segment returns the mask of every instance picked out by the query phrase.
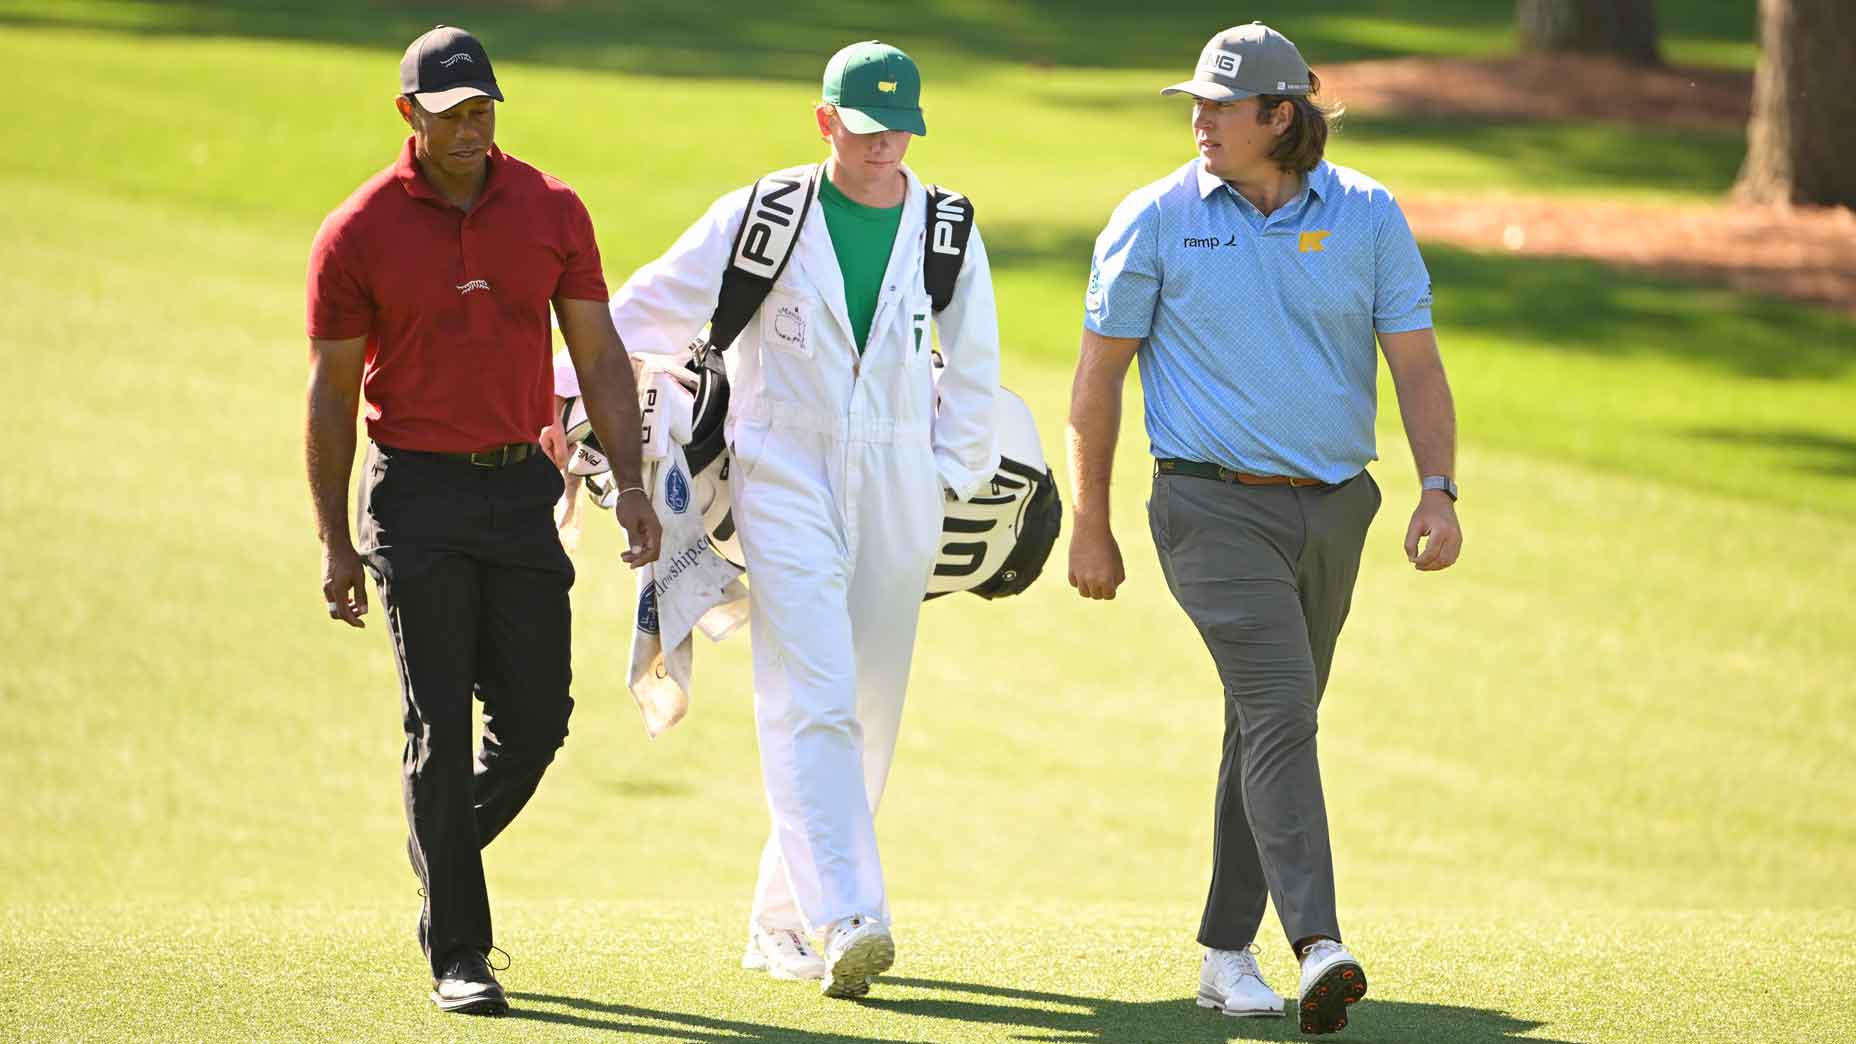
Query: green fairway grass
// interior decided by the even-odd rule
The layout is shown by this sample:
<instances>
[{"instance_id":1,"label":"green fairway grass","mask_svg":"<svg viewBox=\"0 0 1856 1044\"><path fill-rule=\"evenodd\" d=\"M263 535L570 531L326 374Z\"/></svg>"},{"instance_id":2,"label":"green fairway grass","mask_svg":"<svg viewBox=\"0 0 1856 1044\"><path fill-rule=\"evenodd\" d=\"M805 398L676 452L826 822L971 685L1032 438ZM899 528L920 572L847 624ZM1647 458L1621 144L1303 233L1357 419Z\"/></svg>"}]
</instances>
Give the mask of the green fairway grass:
<instances>
[{"instance_id":1,"label":"green fairway grass","mask_svg":"<svg viewBox=\"0 0 1856 1044\"><path fill-rule=\"evenodd\" d=\"M262 915L150 908L134 910L148 936L127 941L112 922L82 909L49 910L0 923L29 942L7 955L24 963L20 986L82 993L51 1022L32 1010L9 1025L30 1040L682 1041L691 1044L863 1044L897 1041L1069 1041L1081 1044L1195 1044L1304 1040L1290 1019L1232 1019L1194 1007L1176 970L1196 962L1196 949L1174 929L1178 919L1150 905L912 903L897 909L913 926L901 939L909 964L863 1003L824 1004L811 984L777 983L735 969L738 920L689 902L524 902L499 905L504 934L534 941L505 976L514 1010L505 1020L461 1021L405 999L423 987L386 908L291 908ZM1771 916L1573 912L1545 926L1538 919L1498 915L1470 922L1429 911L1397 911L1356 918L1354 935L1382 955L1373 988L1396 999L1363 1001L1340 1041L1484 1044L1591 1040L1760 1041L1846 1039L1849 1023L1830 1010L1788 1012L1759 982L1797 974L1832 981L1842 972L1832 955L1856 925L1848 916L1806 926ZM1601 1003L1557 984L1614 977ZM1798 961L1751 941L1783 934L1805 951ZM130 1006L187 1015L126 1025L120 1013ZM1264 972L1281 982L1293 973L1287 956L1265 954ZM190 971L149 980L142 971L151 960ZM1662 963L1670 952L1690 953L1677 970ZM1703 1003L1713 1010L1704 1022L1692 1013ZM1677 988L1687 1003L1669 1004Z\"/></svg>"},{"instance_id":2,"label":"green fairway grass","mask_svg":"<svg viewBox=\"0 0 1856 1044\"><path fill-rule=\"evenodd\" d=\"M847 4L792 0L770 21L760 5L733 0L696 4L667 0L533 0L459 6L422 0L385 5L369 0L66 0L50 5L29 0L0 0L0 23L47 27L94 27L157 35L291 39L372 48L383 38L409 38L440 19L468 20L472 29L499 40L497 55L612 72L814 80L818 39L885 33L909 41L912 53L963 69L997 64L1102 68L1166 68L1191 61L1210 30L1203 5L1180 2L1131 5L1110 0L916 0L904 20ZM1503 0L1429 0L1418 18L1408 0L1329 0L1320 6L1267 2L1240 13L1267 21L1295 39L1314 64L1423 54L1478 56L1510 52L1515 46L1513 5ZM1663 49L1670 62L1750 68L1756 59L1754 14L1745 0L1667 0L1657 6Z\"/></svg>"},{"instance_id":3,"label":"green fairway grass","mask_svg":"<svg viewBox=\"0 0 1856 1044\"><path fill-rule=\"evenodd\" d=\"M1131 387L1112 506L1131 579L1114 603L1082 603L1064 583L1066 542L1025 597L928 605L895 772L879 822L901 956L867 1003L835 1003L736 968L766 814L758 781L745 636L700 648L691 717L649 742L622 682L634 594L612 526L594 517L577 557L574 732L532 805L485 856L516 1017L489 1023L435 1015L413 931L419 901L403 853L398 692L378 609L361 635L326 621L301 456L304 254L321 216L398 149L391 71L399 49L439 8L334 4L0 4L0 43L14 72L13 147L0 157L0 404L12 438L1 460L0 785L12 798L0 883L0 1041L997 1041L1158 1042L1298 1039L1293 1022L1228 1019L1192 1005L1222 706L1210 661L1161 582L1143 516L1147 460ZM1389 386L1382 388L1380 484L1386 489L1321 720L1344 926L1374 984L1342 1041L1839 1042L1856 1038L1856 1004L1840 981L1856 956L1856 641L1856 322L1772 300L1618 273L1588 262L1483 255L1425 244L1463 435L1465 558L1448 574L1414 574L1399 549L1415 486ZM1009 384L1034 406L1048 452L1058 456L1089 243L1119 197L1188 157L1183 110L1150 90L1215 28L1195 6L1108 12L1117 52L1064 19L1040 51L1040 6L945 2L924 58L930 136L911 147L918 170L972 194L994 258ZM730 186L817 153L807 125L813 69L844 37L908 35L819 3L723 78L654 74L643 40L694 66L713 58L696 5L637 5L637 37L595 31L607 19L575 4L464 9L500 63L503 144L573 183L591 207L614 286ZM1718 191L1731 165L1723 142L1697 135L1642 135L1645 162L1618 166L1597 127L1472 127L1455 136L1388 117L1343 134L1334 153L1403 192L1530 191L1693 199ZM1331 4L1316 20L1331 40L1469 54L1500 49L1512 5L1447 4L1420 21L1393 3ZM1696 46L1742 48L1724 4L1660 4L1668 29ZM1292 990L1295 975L1272 914L1258 942L1272 984Z\"/></svg>"}]
</instances>

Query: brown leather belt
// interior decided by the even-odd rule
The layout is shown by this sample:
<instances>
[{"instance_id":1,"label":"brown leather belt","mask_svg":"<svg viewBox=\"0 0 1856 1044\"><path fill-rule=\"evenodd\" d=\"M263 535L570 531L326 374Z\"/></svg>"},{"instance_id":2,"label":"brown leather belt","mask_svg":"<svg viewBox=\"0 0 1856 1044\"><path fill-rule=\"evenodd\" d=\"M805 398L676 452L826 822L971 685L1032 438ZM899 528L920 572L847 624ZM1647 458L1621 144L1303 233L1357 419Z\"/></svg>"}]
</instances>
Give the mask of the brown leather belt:
<instances>
[{"instance_id":1,"label":"brown leather belt","mask_svg":"<svg viewBox=\"0 0 1856 1044\"><path fill-rule=\"evenodd\" d=\"M1252 474L1209 463L1171 458L1158 458L1156 462L1156 472L1160 474L1180 475L1210 479L1252 486L1265 486L1286 485L1298 488L1325 486L1329 484L1319 480L1292 476Z\"/></svg>"},{"instance_id":2,"label":"brown leather belt","mask_svg":"<svg viewBox=\"0 0 1856 1044\"><path fill-rule=\"evenodd\" d=\"M498 468L525 460L530 456L541 452L540 445L533 443L516 443L474 452L435 452L433 455L486 468Z\"/></svg>"}]
</instances>

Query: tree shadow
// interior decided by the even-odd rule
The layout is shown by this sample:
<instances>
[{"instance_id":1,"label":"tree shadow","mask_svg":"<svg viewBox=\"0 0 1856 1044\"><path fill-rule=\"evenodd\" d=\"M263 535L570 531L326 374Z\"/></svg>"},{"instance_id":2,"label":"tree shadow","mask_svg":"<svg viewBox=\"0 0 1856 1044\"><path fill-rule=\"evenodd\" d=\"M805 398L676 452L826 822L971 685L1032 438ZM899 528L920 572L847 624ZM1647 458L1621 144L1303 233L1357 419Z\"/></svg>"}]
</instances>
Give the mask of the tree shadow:
<instances>
[{"instance_id":1,"label":"tree shadow","mask_svg":"<svg viewBox=\"0 0 1856 1044\"><path fill-rule=\"evenodd\" d=\"M1080 1044L1150 1044L1155 1041L1186 1042L1305 1040L1294 1018L1236 1018L1198 1007L1192 999L1131 1002L931 979L885 978L881 984L966 994L985 999L963 1000L873 997L862 1002L869 1007L923 1016L1015 1028L1012 1039L1073 1042ZM1549 1044L1567 1044L1540 1037L1521 1037L1547 1024L1541 1021L1514 1017L1502 1012L1457 1006L1374 1000L1369 998L1352 1008L1345 1041L1424 1041L1428 1044L1493 1044L1523 1040Z\"/></svg>"},{"instance_id":2,"label":"tree shadow","mask_svg":"<svg viewBox=\"0 0 1856 1044\"><path fill-rule=\"evenodd\" d=\"M507 995L514 1004L506 1018L633 1035L642 1038L659 1037L696 1044L809 1044L887 1044L885 1038L864 1037L804 1028L782 1027L692 1014L657 1010L633 1005L595 1001L577 997L546 993L512 992ZM520 1006L520 1002L572 1009L565 1011Z\"/></svg>"},{"instance_id":3,"label":"tree shadow","mask_svg":"<svg viewBox=\"0 0 1856 1044\"><path fill-rule=\"evenodd\" d=\"M1796 472L1838 478L1856 479L1856 438L1800 429L1741 429L1716 426L1691 429L1684 433L1688 436L1707 441L1762 451L1776 459L1777 467Z\"/></svg>"},{"instance_id":4,"label":"tree shadow","mask_svg":"<svg viewBox=\"0 0 1856 1044\"><path fill-rule=\"evenodd\" d=\"M1190 998L1135 1002L935 979L884 977L879 988L954 993L960 997L876 994L855 1003L866 1009L922 1020L942 1020L997 1028L996 1039L1101 1044L1132 1044L1299 1040L1303 1037L1293 1018L1234 1019L1199 1007ZM924 1042L940 1040L926 1021L912 1021L896 1035L870 1037L665 1011L549 993L511 993L511 1000L566 1009L516 1007L510 1018L711 1044L734 1042L864 1044L900 1039ZM1499 1011L1457 1006L1368 999L1355 1006L1345 1040L1359 1042L1424 1041L1428 1044L1500 1044L1525 1040L1542 1044L1568 1044L1530 1034L1546 1025L1544 1021L1516 1017Z\"/></svg>"},{"instance_id":5,"label":"tree shadow","mask_svg":"<svg viewBox=\"0 0 1856 1044\"><path fill-rule=\"evenodd\" d=\"M245 37L314 41L393 51L436 22L459 22L482 36L494 57L611 72L731 79L817 80L825 58L841 44L877 36L946 64L954 76L977 61L1101 68L1191 69L1206 38L1237 19L1194 0L1129 5L1118 0L1017 0L1011 3L974 3L969 0L915 0L902 16L886 5L849 5L828 0L788 0L775 11L756 0L724 0L695 4L680 0L467 0L382 3L378 0L178 0L154 5L74 4L0 14L0 25L76 28L154 35ZM1278 22L1317 64L1409 54L1403 39L1387 41L1383 23L1410 20L1400 0L1337 0L1316 16L1291 16ZM1506 41L1512 23L1510 12L1481 0L1432 0L1421 24L1495 47Z\"/></svg>"},{"instance_id":6,"label":"tree shadow","mask_svg":"<svg viewBox=\"0 0 1856 1044\"><path fill-rule=\"evenodd\" d=\"M1833 379L1856 369L1856 325L1844 316L1774 298L1631 272L1594 261L1482 253L1426 242L1423 251L1436 288L1435 318L1447 343L1454 330L1496 338L1520 345L1580 354L1611 357L1653 356L1738 376L1777 379Z\"/></svg>"},{"instance_id":7,"label":"tree shadow","mask_svg":"<svg viewBox=\"0 0 1856 1044\"><path fill-rule=\"evenodd\" d=\"M1331 158L1346 164L1350 145L1396 149L1409 156L1423 154L1443 172L1457 165L1459 156L1471 163L1498 163L1508 176L1558 191L1612 192L1623 186L1650 191L1684 190L1709 195L1723 195L1732 187L1746 152L1744 131L1727 132L1603 124L1574 119L1553 121L1506 121L1466 115L1355 114L1346 116L1331 143Z\"/></svg>"}]
</instances>

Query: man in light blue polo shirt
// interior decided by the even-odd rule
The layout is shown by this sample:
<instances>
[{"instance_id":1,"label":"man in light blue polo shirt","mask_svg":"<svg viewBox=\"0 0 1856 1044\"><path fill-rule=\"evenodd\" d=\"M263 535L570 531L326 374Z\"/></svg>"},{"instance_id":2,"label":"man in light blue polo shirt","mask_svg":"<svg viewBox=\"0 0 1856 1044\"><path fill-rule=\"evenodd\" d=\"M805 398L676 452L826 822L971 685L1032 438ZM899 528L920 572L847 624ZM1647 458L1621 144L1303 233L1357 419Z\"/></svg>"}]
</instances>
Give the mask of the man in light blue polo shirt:
<instances>
[{"instance_id":1,"label":"man in light blue polo shirt","mask_svg":"<svg viewBox=\"0 0 1856 1044\"><path fill-rule=\"evenodd\" d=\"M1316 755L1316 715L1380 493L1365 466L1375 458L1376 340L1387 361L1420 477L1420 496L1404 539L1408 558L1420 571L1447 569L1462 547L1454 506L1455 413L1432 327L1430 280L1404 216L1386 189L1365 175L1323 161L1330 111L1314 99L1320 84L1291 42L1259 22L1220 32L1203 49L1194 78L1161 92L1190 94L1198 158L1126 198L1096 241L1068 429L1075 497L1069 579L1085 598L1111 599L1126 575L1109 520L1108 493L1126 369L1138 357L1155 472L1149 509L1151 531L1170 590L1202 635L1225 687L1225 737L1218 792L1212 880L1198 939L1206 947L1197 1003L1233 1015L1281 1015L1284 1001L1266 984L1249 950L1272 898L1302 968L1297 1014L1304 1033L1333 1033L1367 987L1363 968L1341 944L1325 807Z\"/></svg>"}]
</instances>

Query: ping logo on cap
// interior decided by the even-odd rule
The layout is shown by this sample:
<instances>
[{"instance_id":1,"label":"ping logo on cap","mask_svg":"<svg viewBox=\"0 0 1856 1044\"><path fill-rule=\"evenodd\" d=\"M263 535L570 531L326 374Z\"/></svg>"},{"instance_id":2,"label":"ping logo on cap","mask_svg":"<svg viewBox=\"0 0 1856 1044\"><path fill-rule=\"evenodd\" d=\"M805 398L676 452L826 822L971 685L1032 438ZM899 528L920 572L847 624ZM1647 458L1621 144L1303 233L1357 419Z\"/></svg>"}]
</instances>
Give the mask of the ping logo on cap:
<instances>
[{"instance_id":1,"label":"ping logo on cap","mask_svg":"<svg viewBox=\"0 0 1856 1044\"><path fill-rule=\"evenodd\" d=\"M897 89L898 85L896 81L878 81L877 87L880 92L887 93L895 93Z\"/></svg>"},{"instance_id":2,"label":"ping logo on cap","mask_svg":"<svg viewBox=\"0 0 1856 1044\"><path fill-rule=\"evenodd\" d=\"M1242 55L1220 49L1207 48L1201 57L1200 71L1218 76L1232 77L1236 75L1242 63Z\"/></svg>"},{"instance_id":3,"label":"ping logo on cap","mask_svg":"<svg viewBox=\"0 0 1856 1044\"><path fill-rule=\"evenodd\" d=\"M439 63L443 66L448 68L461 61L474 64L474 60L470 54L461 52L444 59Z\"/></svg>"}]
</instances>

